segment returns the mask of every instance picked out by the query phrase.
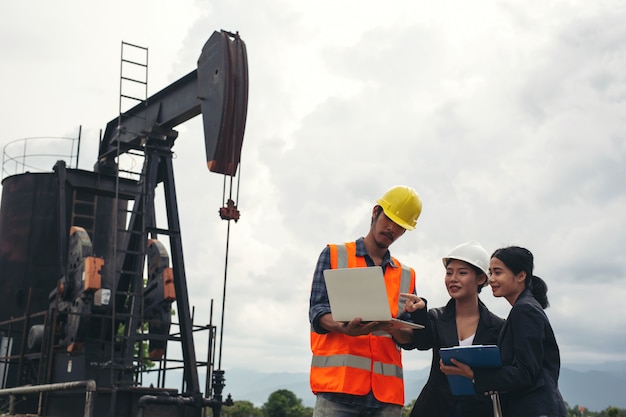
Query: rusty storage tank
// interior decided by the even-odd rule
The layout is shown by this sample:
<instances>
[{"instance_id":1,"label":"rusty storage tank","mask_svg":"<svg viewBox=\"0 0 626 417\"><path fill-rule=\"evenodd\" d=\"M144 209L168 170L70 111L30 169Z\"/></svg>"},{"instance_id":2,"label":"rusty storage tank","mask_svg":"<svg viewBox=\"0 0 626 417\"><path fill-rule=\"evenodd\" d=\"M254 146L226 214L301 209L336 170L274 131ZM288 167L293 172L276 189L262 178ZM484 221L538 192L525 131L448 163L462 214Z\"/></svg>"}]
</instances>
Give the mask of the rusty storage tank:
<instances>
[{"instance_id":1,"label":"rusty storage tank","mask_svg":"<svg viewBox=\"0 0 626 417\"><path fill-rule=\"evenodd\" d=\"M41 323L39 329L43 328L43 318L54 300L53 293L67 269L68 236L71 226L83 228L90 238L94 255L107 259L114 259L115 218L119 227L124 227L126 209L129 200L133 199L138 186L136 181L95 172L66 168L64 161L58 161L51 172L41 173L26 173L9 176L2 181L2 198L0 208L0 292L3 296L3 301L0 305L0 329L2 336L0 347L0 357L5 359L0 365L2 388L25 384L46 382L46 370L34 369L25 358L31 344L40 343L40 334L32 334L32 328ZM115 268L109 267L102 270L103 287L115 288Z\"/></svg>"}]
</instances>

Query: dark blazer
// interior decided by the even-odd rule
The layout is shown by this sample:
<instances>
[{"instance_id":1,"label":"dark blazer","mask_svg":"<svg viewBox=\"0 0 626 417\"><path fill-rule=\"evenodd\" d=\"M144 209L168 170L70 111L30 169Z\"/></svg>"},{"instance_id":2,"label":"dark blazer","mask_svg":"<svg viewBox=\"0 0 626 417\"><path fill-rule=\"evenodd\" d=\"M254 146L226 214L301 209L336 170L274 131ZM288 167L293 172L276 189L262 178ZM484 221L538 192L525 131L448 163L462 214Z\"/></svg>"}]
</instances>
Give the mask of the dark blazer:
<instances>
[{"instance_id":1,"label":"dark blazer","mask_svg":"<svg viewBox=\"0 0 626 417\"><path fill-rule=\"evenodd\" d=\"M455 300L451 299L446 306L428 310L426 308L412 313L412 317L415 322L425 325L424 329L414 330L413 337L413 346L420 350L433 349L432 361L429 378L418 397L411 412L410 417L443 417L452 416L456 407L465 417L484 417L492 415L492 404L490 398L483 395L464 397L456 397L451 394L446 375L440 371L439 363L440 357L438 348L445 347L458 346L459 343L455 317ZM498 335L505 321L490 312L484 304L479 300L479 320L473 344L496 344Z\"/></svg>"},{"instance_id":2,"label":"dark blazer","mask_svg":"<svg viewBox=\"0 0 626 417\"><path fill-rule=\"evenodd\" d=\"M544 310L527 288L519 296L512 308L498 340L503 363L503 367L497 370L485 369L474 370L476 392L487 392L497 390L505 393L506 402L502 413L508 417L548 415L558 417L567 417L566 407L558 388L558 380L560 368L560 360L559 349L553 331Z\"/></svg>"}]
</instances>

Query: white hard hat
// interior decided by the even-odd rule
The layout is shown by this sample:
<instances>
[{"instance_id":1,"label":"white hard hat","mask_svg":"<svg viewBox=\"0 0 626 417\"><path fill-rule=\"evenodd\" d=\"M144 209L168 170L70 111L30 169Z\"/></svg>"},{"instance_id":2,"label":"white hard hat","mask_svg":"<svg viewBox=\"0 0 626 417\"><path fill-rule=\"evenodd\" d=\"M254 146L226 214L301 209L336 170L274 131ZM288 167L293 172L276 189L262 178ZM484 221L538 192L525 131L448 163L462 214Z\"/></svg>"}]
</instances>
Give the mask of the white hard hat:
<instances>
[{"instance_id":1,"label":"white hard hat","mask_svg":"<svg viewBox=\"0 0 626 417\"><path fill-rule=\"evenodd\" d=\"M476 241L469 241L454 248L447 256L441 259L446 267L450 259L460 260L468 263L478 268L488 275L489 269L489 256L485 249Z\"/></svg>"}]
</instances>

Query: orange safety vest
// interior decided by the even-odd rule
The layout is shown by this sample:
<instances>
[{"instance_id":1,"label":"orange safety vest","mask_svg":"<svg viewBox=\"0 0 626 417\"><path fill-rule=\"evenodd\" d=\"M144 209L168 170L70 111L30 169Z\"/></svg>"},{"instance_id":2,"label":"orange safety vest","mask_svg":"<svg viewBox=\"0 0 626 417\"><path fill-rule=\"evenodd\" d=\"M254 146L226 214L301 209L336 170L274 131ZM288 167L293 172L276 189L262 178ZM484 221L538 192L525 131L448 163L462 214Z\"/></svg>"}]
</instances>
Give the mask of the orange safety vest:
<instances>
[{"instance_id":1,"label":"orange safety vest","mask_svg":"<svg viewBox=\"0 0 626 417\"><path fill-rule=\"evenodd\" d=\"M310 382L313 393L326 392L343 393L357 395L365 395L372 391L376 399L385 403L404 405L404 391L401 349L388 333L382 331L355 337L334 332L323 334L316 333L311 327L311 348L313 355L310 376ZM399 301L399 293L404 292L413 293L415 288L415 274L412 269L401 265L397 259L392 258L397 267L387 266L384 277L393 317L397 317L399 311L403 311L404 303ZM356 242L352 242L342 245L329 245L331 268L362 267L367 266L364 258L356 256Z\"/></svg>"}]
</instances>

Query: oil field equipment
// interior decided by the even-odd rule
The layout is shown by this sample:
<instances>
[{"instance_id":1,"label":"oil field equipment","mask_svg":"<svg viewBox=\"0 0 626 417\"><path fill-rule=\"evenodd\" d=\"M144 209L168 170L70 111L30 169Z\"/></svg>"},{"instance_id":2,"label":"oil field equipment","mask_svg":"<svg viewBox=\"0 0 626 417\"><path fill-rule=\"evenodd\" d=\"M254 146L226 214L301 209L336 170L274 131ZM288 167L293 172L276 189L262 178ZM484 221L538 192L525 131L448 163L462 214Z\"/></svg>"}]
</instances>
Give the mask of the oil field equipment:
<instances>
[{"instance_id":1,"label":"oil field equipment","mask_svg":"<svg viewBox=\"0 0 626 417\"><path fill-rule=\"evenodd\" d=\"M138 103L111 120L101 135L98 156L92 172L71 167L60 159L49 172L24 172L3 179L0 221L0 390L3 412L47 416L200 416L209 409L218 417L222 406L233 402L230 397L223 399L224 372L213 367L214 326L195 326L189 303L172 162L172 148L178 135L175 126L202 114L208 169L231 181L238 174L248 103L248 74L246 46L237 33L215 31L203 47L196 69L150 97L140 97ZM199 327L208 331L209 352L207 361L197 361L193 334ZM156 227L155 190L158 184L163 187L167 227ZM180 389L166 387L164 374L170 369L179 369L183 379ZM140 170L128 172L120 165L120 157L131 154L142 161ZM238 221L239 213L232 198L219 212L221 219ZM168 347L175 343L183 358L173 367L168 359ZM120 85L127 81L144 85L147 96L147 79L127 77L122 72ZM158 372L158 379L147 387L142 385L147 371ZM207 383L201 388L197 367L207 366ZM147 48L145 62L130 62L147 70ZM139 47L123 43L122 49ZM120 100L127 98L120 87ZM163 243L168 242L171 257ZM176 323L171 319L174 306Z\"/></svg>"}]
</instances>

